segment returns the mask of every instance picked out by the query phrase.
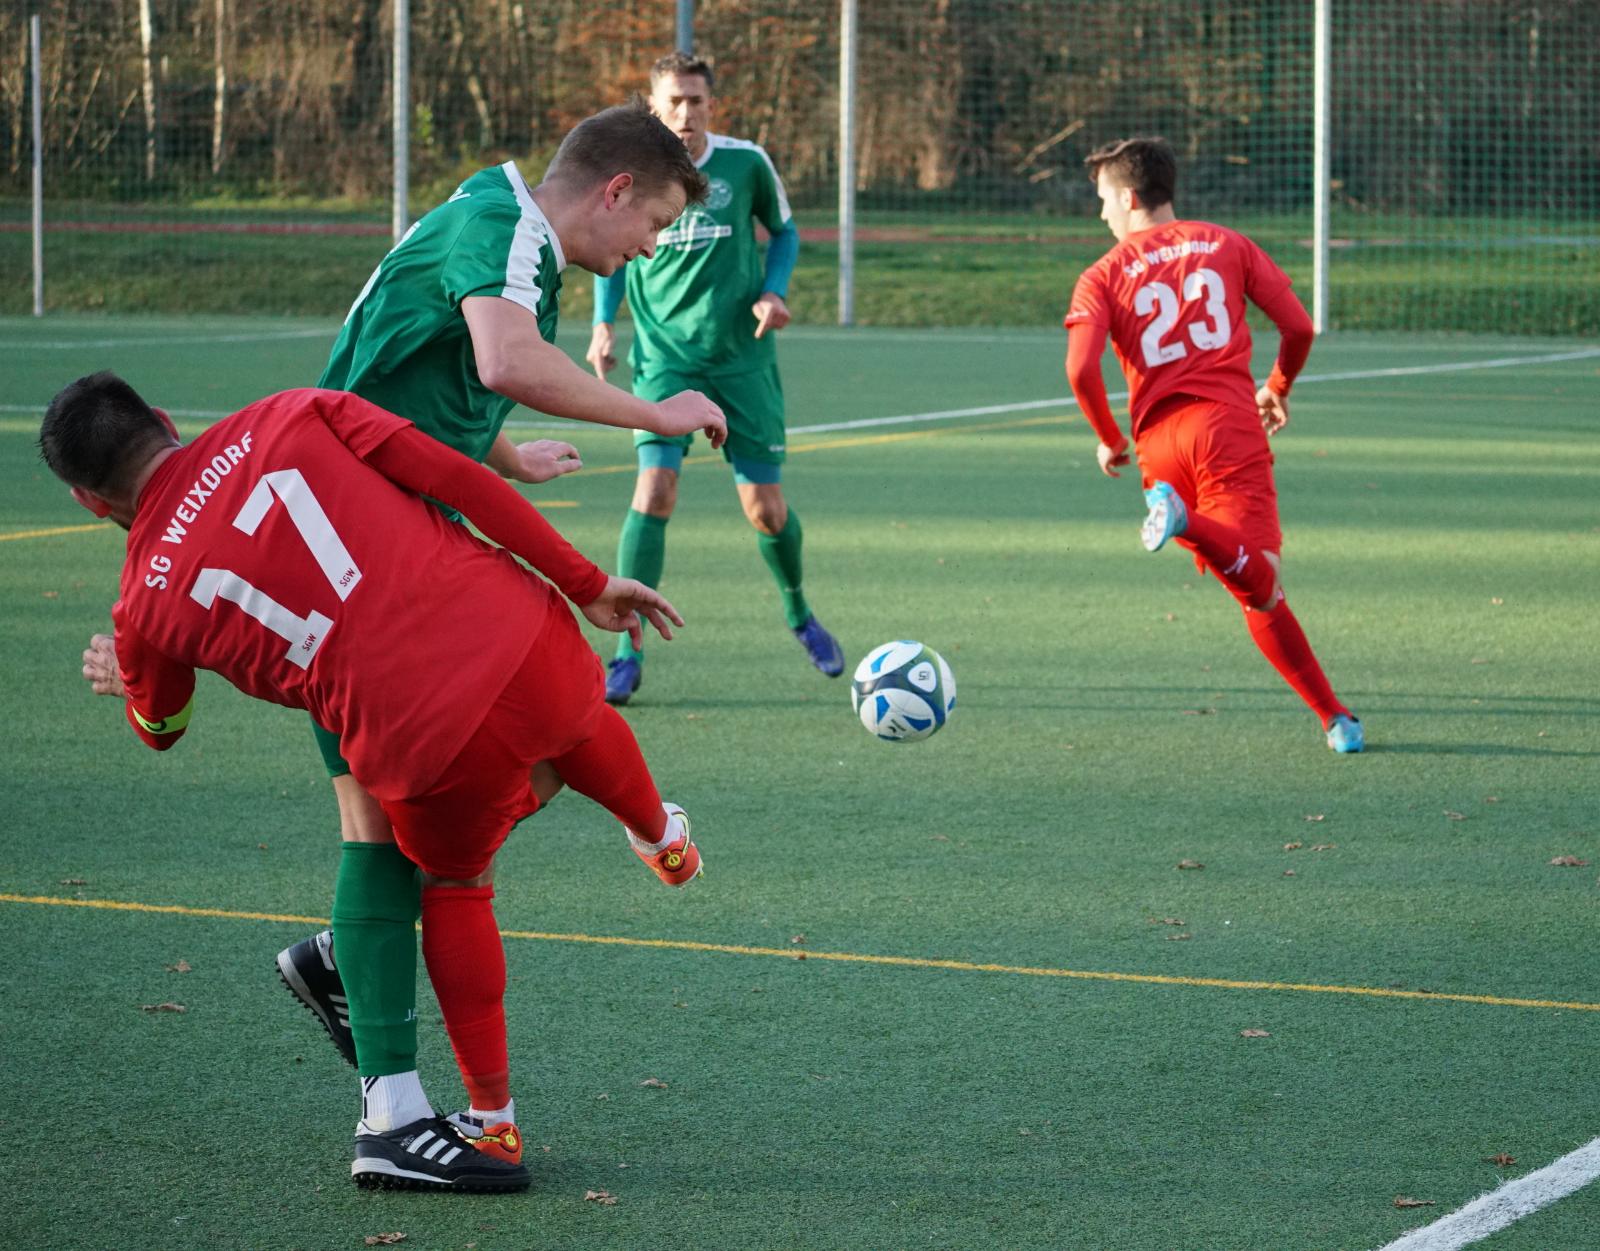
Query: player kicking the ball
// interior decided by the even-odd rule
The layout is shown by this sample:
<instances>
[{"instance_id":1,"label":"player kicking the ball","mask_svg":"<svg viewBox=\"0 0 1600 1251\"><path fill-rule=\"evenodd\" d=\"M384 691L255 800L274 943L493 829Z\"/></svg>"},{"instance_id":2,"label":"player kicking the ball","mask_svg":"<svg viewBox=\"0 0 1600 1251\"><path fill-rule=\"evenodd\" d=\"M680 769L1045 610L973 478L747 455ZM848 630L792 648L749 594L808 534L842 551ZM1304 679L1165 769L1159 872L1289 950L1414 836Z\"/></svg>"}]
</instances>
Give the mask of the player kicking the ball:
<instances>
[{"instance_id":1,"label":"player kicking the ball","mask_svg":"<svg viewBox=\"0 0 1600 1251\"><path fill-rule=\"evenodd\" d=\"M340 737L354 777L382 806L401 853L422 870L421 920L424 956L472 1104L500 1115L471 1139L432 1110L414 1071L366 1077L352 1173L357 1184L512 1191L530 1183L512 1116L504 1005L506 965L492 905L493 857L513 826L539 808L531 771L541 761L622 821L635 852L667 883L680 886L699 872L700 860L681 809L662 802L628 724L603 701L603 670L555 587L601 629L639 633L644 617L666 638L682 619L658 593L631 580L609 577L571 547L518 492L490 471L364 399L332 390L289 391L257 401L181 447L168 423L115 374L80 378L51 401L39 436L43 458L81 504L130 531L112 639L96 636L84 668L99 693L123 695L134 732L157 751L171 747L190 724L196 669L211 669L256 698L306 710ZM422 496L462 510L499 548L484 543L425 503ZM555 585L519 566L514 553ZM346 968L352 1000L361 988Z\"/></svg>"},{"instance_id":2,"label":"player kicking the ball","mask_svg":"<svg viewBox=\"0 0 1600 1251\"><path fill-rule=\"evenodd\" d=\"M704 392L725 411L729 430L722 454L731 463L739 499L781 596L786 622L816 667L830 678L843 672L844 656L835 638L815 619L802 588L802 529L798 515L788 506L780 481L786 450L784 398L776 360L775 333L791 319L784 299L800 243L785 191L770 158L758 144L711 133L713 73L707 63L676 52L651 68L649 107L680 138L709 185L707 196L658 237L654 251L595 281L595 322L587 359L602 379L615 364L613 323L625 292L636 326L632 350L633 390L640 399L656 400L689 388ZM638 458L637 486L619 538L618 572L656 587L663 573L667 526L676 504L681 464L693 436L672 436L641 430L634 435ZM621 638L607 678L607 701L625 705L641 683L643 656L630 640ZM763 263L754 225L758 220L772 236Z\"/></svg>"},{"instance_id":3,"label":"player kicking the ball","mask_svg":"<svg viewBox=\"0 0 1600 1251\"><path fill-rule=\"evenodd\" d=\"M1108 333L1128 381L1134 444L1149 512L1142 529L1143 545L1153 553L1173 539L1220 579L1242 606L1249 633L1265 657L1318 717L1334 752L1363 751L1364 727L1334 693L1285 598L1281 583L1281 538L1268 438L1288 422L1287 396L1313 345L1313 326L1282 270L1252 240L1222 226L1177 218L1172 207L1177 165L1170 147L1161 139L1131 138L1100 147L1085 160L1102 203L1101 215L1119 243L1079 278L1064 322L1070 334L1066 370L1077 402L1099 436L1098 465L1111 478L1128 462L1128 444L1110 411L1099 365ZM1277 361L1267 382L1257 390L1251 372L1251 337L1244 317L1247 297L1271 318L1282 336Z\"/></svg>"}]
</instances>

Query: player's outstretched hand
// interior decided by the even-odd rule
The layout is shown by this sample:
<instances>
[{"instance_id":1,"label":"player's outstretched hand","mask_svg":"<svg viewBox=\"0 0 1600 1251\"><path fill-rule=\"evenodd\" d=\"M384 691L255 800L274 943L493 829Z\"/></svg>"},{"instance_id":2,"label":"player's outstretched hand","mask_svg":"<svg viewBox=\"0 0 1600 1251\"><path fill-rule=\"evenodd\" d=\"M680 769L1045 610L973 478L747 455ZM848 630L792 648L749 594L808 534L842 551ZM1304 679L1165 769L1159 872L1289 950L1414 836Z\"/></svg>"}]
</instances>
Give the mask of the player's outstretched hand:
<instances>
[{"instance_id":1,"label":"player's outstretched hand","mask_svg":"<svg viewBox=\"0 0 1600 1251\"><path fill-rule=\"evenodd\" d=\"M764 292L752 306L752 311L758 322L753 336L759 340L769 331L779 330L790 322L791 316L784 299L772 292Z\"/></svg>"},{"instance_id":2,"label":"player's outstretched hand","mask_svg":"<svg viewBox=\"0 0 1600 1251\"><path fill-rule=\"evenodd\" d=\"M96 695L124 697L125 691L121 678L112 635L96 634L91 638L89 647L82 654L83 664L82 673Z\"/></svg>"},{"instance_id":3,"label":"player's outstretched hand","mask_svg":"<svg viewBox=\"0 0 1600 1251\"><path fill-rule=\"evenodd\" d=\"M657 591L635 580L611 576L601 594L581 609L586 618L599 628L614 632L628 632L635 649L642 649L643 633L641 618L648 619L664 640L673 638L672 625L681 626L685 623L673 606Z\"/></svg>"},{"instance_id":4,"label":"player's outstretched hand","mask_svg":"<svg viewBox=\"0 0 1600 1251\"><path fill-rule=\"evenodd\" d=\"M558 440L538 440L515 445L517 468L510 476L521 482L532 484L542 483L582 468L582 462L577 449L572 445Z\"/></svg>"},{"instance_id":5,"label":"player's outstretched hand","mask_svg":"<svg viewBox=\"0 0 1600 1251\"><path fill-rule=\"evenodd\" d=\"M594 325L590 345L585 358L600 379L604 380L611 369L615 368L617 363L614 353L615 343L614 329L610 324L602 322Z\"/></svg>"},{"instance_id":6,"label":"player's outstretched hand","mask_svg":"<svg viewBox=\"0 0 1600 1251\"><path fill-rule=\"evenodd\" d=\"M1130 459L1127 451L1128 443L1124 437L1114 446L1101 442L1097 448L1097 461L1102 472L1111 478L1121 478L1116 468L1130 464Z\"/></svg>"},{"instance_id":7,"label":"player's outstretched hand","mask_svg":"<svg viewBox=\"0 0 1600 1251\"><path fill-rule=\"evenodd\" d=\"M1286 397L1264 385L1256 392L1256 403L1261 421L1268 436L1274 435L1288 424L1289 416Z\"/></svg>"},{"instance_id":8,"label":"player's outstretched hand","mask_svg":"<svg viewBox=\"0 0 1600 1251\"><path fill-rule=\"evenodd\" d=\"M685 390L657 403L658 421L655 433L674 437L703 431L713 449L720 449L727 438L726 419L721 409L700 391Z\"/></svg>"}]
</instances>

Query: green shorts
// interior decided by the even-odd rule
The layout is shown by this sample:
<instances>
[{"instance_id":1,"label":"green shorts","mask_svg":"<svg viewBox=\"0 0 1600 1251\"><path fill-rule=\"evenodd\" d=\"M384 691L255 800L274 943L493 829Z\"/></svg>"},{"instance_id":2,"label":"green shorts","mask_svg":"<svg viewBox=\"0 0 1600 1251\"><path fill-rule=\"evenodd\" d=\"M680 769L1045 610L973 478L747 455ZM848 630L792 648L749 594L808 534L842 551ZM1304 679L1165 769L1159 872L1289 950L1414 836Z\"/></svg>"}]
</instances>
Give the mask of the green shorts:
<instances>
[{"instance_id":1,"label":"green shorts","mask_svg":"<svg viewBox=\"0 0 1600 1251\"><path fill-rule=\"evenodd\" d=\"M767 465L781 465L786 457L786 433L783 389L776 364L752 372L713 377L677 372L667 369L634 375L633 390L638 397L657 402L685 390L699 390L725 411L729 436L722 450L729 463L748 462ZM636 430L634 445L671 444L687 450L693 440L693 435L669 437Z\"/></svg>"}]
</instances>

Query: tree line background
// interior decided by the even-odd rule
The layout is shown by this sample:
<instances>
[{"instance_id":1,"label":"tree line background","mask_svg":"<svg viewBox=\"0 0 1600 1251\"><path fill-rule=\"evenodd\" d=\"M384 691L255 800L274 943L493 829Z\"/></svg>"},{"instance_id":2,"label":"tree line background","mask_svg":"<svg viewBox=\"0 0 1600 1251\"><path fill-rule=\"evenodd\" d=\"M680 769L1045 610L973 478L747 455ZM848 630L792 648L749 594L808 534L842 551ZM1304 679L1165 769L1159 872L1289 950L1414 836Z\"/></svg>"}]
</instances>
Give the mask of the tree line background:
<instances>
[{"instance_id":1,"label":"tree line background","mask_svg":"<svg viewBox=\"0 0 1600 1251\"><path fill-rule=\"evenodd\" d=\"M1082 211L1090 196L1080 159L1094 144L1128 131L1165 133L1185 157L1185 204L1288 210L1310 201L1312 0L869 0L861 5L858 185L866 207ZM26 196L29 183L26 11L41 12L49 195L116 202L338 201L377 207L390 190L391 0L44 0L0 9L0 195ZM1334 168L1340 205L1365 212L1599 214L1600 96L1595 73L1600 7L1594 0L1335 0ZM469 170L512 155L538 168L573 122L642 88L647 64L672 46L673 0L412 0L412 178L420 208ZM838 7L833 0L700 0L696 49L718 68L719 127L767 146L799 204L831 202L837 178Z\"/></svg>"}]
</instances>

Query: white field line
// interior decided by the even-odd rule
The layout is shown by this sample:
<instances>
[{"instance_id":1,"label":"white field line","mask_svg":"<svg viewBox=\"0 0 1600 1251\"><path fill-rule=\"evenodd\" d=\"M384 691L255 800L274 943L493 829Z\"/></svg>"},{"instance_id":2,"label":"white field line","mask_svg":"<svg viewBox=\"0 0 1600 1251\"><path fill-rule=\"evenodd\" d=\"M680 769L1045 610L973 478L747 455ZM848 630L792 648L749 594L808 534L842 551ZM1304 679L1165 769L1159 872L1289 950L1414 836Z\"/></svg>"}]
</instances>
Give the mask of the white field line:
<instances>
[{"instance_id":1,"label":"white field line","mask_svg":"<svg viewBox=\"0 0 1600 1251\"><path fill-rule=\"evenodd\" d=\"M1600 347L1589 347L1565 352L1450 363L1301 375L1296 385L1368 379L1472 371L1600 358ZM814 434L958 419L1052 408L1076 409L1076 402L1070 395L1049 399L1028 401L789 427L788 434ZM564 421L507 421L506 429L572 431L583 423ZM168 410L174 417L215 420L230 414L225 410ZM43 405L0 404L0 413L42 413ZM1110 401L1127 399L1126 390L1107 394ZM310 332L293 332L299 336Z\"/></svg>"},{"instance_id":2,"label":"white field line","mask_svg":"<svg viewBox=\"0 0 1600 1251\"><path fill-rule=\"evenodd\" d=\"M1383 1247L1379 1251L1458 1251L1573 1193L1600 1176L1600 1138L1595 1139L1544 1168L1505 1184L1435 1222L1413 1230Z\"/></svg>"}]
</instances>

